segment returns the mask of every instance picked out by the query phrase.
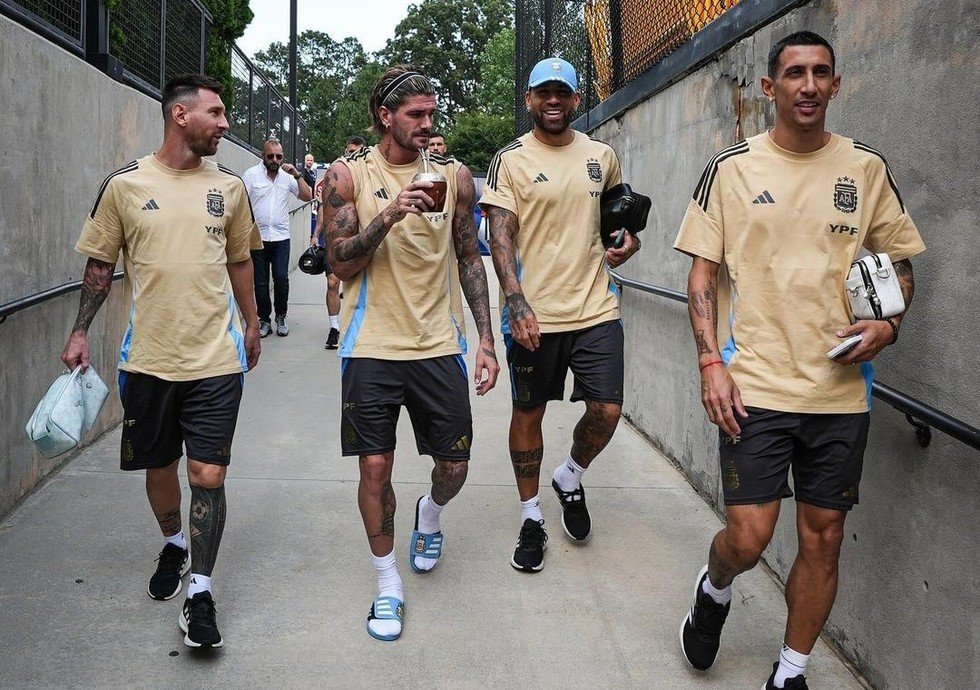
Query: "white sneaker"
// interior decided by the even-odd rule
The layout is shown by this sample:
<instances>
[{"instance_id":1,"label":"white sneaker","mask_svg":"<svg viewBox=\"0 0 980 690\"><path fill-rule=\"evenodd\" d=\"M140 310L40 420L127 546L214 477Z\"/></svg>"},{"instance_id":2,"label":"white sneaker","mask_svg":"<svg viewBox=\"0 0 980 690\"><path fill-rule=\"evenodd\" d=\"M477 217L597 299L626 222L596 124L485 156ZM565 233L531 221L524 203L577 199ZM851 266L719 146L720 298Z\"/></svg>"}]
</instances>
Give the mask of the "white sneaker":
<instances>
[{"instance_id":1,"label":"white sneaker","mask_svg":"<svg viewBox=\"0 0 980 690\"><path fill-rule=\"evenodd\" d=\"M289 329L286 323L285 316L283 315L278 315L275 317L276 323L276 335L283 337L288 336L289 332Z\"/></svg>"}]
</instances>

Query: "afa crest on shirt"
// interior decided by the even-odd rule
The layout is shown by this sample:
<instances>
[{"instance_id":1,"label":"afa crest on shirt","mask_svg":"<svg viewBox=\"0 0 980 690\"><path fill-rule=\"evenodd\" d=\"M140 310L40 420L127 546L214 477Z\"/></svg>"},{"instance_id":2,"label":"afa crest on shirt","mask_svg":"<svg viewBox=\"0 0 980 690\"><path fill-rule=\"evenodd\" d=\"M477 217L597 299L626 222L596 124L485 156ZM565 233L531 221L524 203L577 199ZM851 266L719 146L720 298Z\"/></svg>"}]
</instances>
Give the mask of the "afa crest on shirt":
<instances>
[{"instance_id":1,"label":"afa crest on shirt","mask_svg":"<svg viewBox=\"0 0 980 690\"><path fill-rule=\"evenodd\" d=\"M206 205L208 213L213 216L219 218L224 216L224 198L220 189L214 188L208 191Z\"/></svg>"},{"instance_id":2,"label":"afa crest on shirt","mask_svg":"<svg viewBox=\"0 0 980 690\"><path fill-rule=\"evenodd\" d=\"M858 200L857 188L854 180L845 176L838 179L834 189L834 207L839 211L846 213L853 213L857 210Z\"/></svg>"},{"instance_id":3,"label":"afa crest on shirt","mask_svg":"<svg viewBox=\"0 0 980 690\"><path fill-rule=\"evenodd\" d=\"M598 183L602 181L602 170L599 161L594 158L589 158L586 163L586 167L590 180Z\"/></svg>"}]
</instances>

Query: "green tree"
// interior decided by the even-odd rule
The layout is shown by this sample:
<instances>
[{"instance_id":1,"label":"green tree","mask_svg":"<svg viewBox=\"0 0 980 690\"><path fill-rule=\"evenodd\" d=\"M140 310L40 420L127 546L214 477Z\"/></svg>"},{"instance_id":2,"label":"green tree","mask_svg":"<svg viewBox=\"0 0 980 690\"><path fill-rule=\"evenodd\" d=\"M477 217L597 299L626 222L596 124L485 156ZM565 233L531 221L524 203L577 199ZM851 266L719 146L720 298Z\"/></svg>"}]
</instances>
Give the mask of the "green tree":
<instances>
[{"instance_id":1,"label":"green tree","mask_svg":"<svg viewBox=\"0 0 980 690\"><path fill-rule=\"evenodd\" d=\"M337 42L324 32L306 31L297 36L297 92L300 114L306 122L311 151L318 160L333 160L343 149L343 142L355 131L362 131L371 85L367 87L368 95L363 97L365 115L358 119L356 110L348 107L347 101L360 93L368 60L361 44L357 39L349 37ZM267 49L256 54L254 62L284 96L288 94L289 52L285 44L275 41ZM379 70L366 70L376 80Z\"/></svg>"},{"instance_id":2,"label":"green tree","mask_svg":"<svg viewBox=\"0 0 980 690\"><path fill-rule=\"evenodd\" d=\"M254 16L247 0L202 0L205 6L212 15L213 23L206 35L206 70L209 75L223 82L226 88L226 106L229 110L234 106L235 86L231 71L231 49L235 40L241 37Z\"/></svg>"},{"instance_id":3,"label":"green tree","mask_svg":"<svg viewBox=\"0 0 980 690\"><path fill-rule=\"evenodd\" d=\"M448 133L448 147L452 154L464 162L475 172L485 172L494 153L513 139L515 129L514 118L515 31L509 27L500 31L488 41L478 60L480 71L480 81L475 94L474 105L468 112L460 114Z\"/></svg>"},{"instance_id":4,"label":"green tree","mask_svg":"<svg viewBox=\"0 0 980 690\"><path fill-rule=\"evenodd\" d=\"M422 67L436 85L439 93L440 109L450 128L459 113L467 111L474 107L474 97L480 78L480 67L478 59L490 39L504 29L513 25L513 3L509 0L423 0L418 4L409 5L407 17L397 25L394 36L378 55L385 64L410 63Z\"/></svg>"}]
</instances>

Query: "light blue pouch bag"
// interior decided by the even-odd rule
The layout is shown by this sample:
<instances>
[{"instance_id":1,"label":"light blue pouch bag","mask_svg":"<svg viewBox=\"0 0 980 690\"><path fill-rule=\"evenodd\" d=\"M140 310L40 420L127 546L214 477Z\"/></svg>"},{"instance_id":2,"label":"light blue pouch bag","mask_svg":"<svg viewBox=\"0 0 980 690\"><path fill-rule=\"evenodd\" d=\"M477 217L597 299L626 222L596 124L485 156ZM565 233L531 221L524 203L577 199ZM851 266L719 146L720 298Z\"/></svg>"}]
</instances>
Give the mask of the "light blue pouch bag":
<instances>
[{"instance_id":1,"label":"light blue pouch bag","mask_svg":"<svg viewBox=\"0 0 980 690\"><path fill-rule=\"evenodd\" d=\"M83 374L80 366L71 372L58 377L38 404L27 424L25 430L28 437L45 457L51 458L74 449L94 423L108 395L108 390L92 366Z\"/></svg>"}]
</instances>

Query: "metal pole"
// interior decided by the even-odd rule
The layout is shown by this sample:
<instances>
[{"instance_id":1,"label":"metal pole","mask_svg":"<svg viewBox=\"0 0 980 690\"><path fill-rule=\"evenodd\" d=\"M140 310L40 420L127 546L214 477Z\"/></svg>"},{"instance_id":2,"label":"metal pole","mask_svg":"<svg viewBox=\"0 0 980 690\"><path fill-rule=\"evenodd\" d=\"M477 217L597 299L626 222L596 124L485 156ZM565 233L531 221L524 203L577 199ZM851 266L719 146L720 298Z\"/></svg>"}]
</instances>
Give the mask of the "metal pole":
<instances>
[{"instance_id":1,"label":"metal pole","mask_svg":"<svg viewBox=\"0 0 980 690\"><path fill-rule=\"evenodd\" d=\"M298 166L298 160L296 130L294 120L298 110L297 93L297 0L290 0L290 53L289 74L290 102L292 106L293 116L291 119L291 135L293 163Z\"/></svg>"}]
</instances>

